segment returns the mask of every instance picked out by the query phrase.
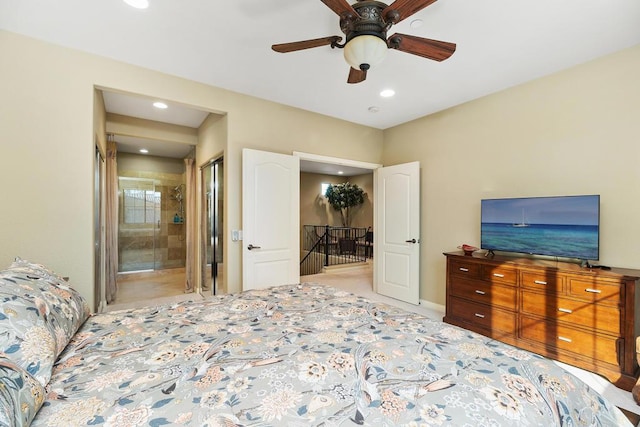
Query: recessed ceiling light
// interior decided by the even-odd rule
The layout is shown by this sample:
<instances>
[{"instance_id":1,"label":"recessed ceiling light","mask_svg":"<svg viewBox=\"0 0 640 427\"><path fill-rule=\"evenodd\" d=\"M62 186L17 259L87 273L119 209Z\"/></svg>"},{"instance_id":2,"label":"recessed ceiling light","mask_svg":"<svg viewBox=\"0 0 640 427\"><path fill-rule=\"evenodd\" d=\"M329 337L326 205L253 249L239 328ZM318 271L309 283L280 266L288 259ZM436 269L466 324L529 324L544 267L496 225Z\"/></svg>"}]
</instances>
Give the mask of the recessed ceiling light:
<instances>
[{"instance_id":1,"label":"recessed ceiling light","mask_svg":"<svg viewBox=\"0 0 640 427\"><path fill-rule=\"evenodd\" d=\"M149 1L147 0L124 0L125 3L135 8L140 9L145 9L149 7Z\"/></svg>"},{"instance_id":2,"label":"recessed ceiling light","mask_svg":"<svg viewBox=\"0 0 640 427\"><path fill-rule=\"evenodd\" d=\"M386 98L391 97L395 95L395 91L391 89L385 89L380 92L380 96Z\"/></svg>"},{"instance_id":3,"label":"recessed ceiling light","mask_svg":"<svg viewBox=\"0 0 640 427\"><path fill-rule=\"evenodd\" d=\"M372 106L368 108L368 111L372 113L375 113L379 112L379 107L375 106Z\"/></svg>"},{"instance_id":4,"label":"recessed ceiling light","mask_svg":"<svg viewBox=\"0 0 640 427\"><path fill-rule=\"evenodd\" d=\"M340 175L344 174L344 172L342 171L338 171L339 176Z\"/></svg>"},{"instance_id":5,"label":"recessed ceiling light","mask_svg":"<svg viewBox=\"0 0 640 427\"><path fill-rule=\"evenodd\" d=\"M139 152L145 154L147 154L149 151L148 150L143 148L144 149L140 149Z\"/></svg>"},{"instance_id":6,"label":"recessed ceiling light","mask_svg":"<svg viewBox=\"0 0 640 427\"><path fill-rule=\"evenodd\" d=\"M169 106L165 103L161 102L155 102L154 101L153 106L159 109L167 109L168 107Z\"/></svg>"},{"instance_id":7,"label":"recessed ceiling light","mask_svg":"<svg viewBox=\"0 0 640 427\"><path fill-rule=\"evenodd\" d=\"M420 27L423 25L423 21L420 19L415 19L410 22L410 27L415 29Z\"/></svg>"}]
</instances>

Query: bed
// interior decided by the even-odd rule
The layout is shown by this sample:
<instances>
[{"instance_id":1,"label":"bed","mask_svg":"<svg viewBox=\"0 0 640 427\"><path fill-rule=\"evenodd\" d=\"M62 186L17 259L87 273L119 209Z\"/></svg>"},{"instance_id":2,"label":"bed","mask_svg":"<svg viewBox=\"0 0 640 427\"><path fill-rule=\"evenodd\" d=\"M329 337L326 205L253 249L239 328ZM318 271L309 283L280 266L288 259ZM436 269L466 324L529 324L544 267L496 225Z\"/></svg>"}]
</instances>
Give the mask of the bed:
<instances>
[{"instance_id":1,"label":"bed","mask_svg":"<svg viewBox=\"0 0 640 427\"><path fill-rule=\"evenodd\" d=\"M2 378L0 385L0 425L65 426L399 426L631 426L623 414L584 383L543 357L501 343L469 331L320 284L306 283L251 291L199 301L91 315L85 302L67 282L45 267L19 259L0 275L0 366Z\"/></svg>"}]
</instances>

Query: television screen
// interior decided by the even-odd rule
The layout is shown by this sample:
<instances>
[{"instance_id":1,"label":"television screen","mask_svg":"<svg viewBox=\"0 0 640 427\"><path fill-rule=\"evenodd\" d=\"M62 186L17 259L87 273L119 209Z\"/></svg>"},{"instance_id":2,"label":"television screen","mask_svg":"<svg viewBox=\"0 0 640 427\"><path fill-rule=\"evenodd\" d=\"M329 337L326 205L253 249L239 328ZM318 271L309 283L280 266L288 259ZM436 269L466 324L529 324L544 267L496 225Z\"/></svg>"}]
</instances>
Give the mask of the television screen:
<instances>
[{"instance_id":1,"label":"television screen","mask_svg":"<svg viewBox=\"0 0 640 427\"><path fill-rule=\"evenodd\" d=\"M593 260L599 260L599 195L538 197L526 198L485 199L481 201L481 245L482 249Z\"/></svg>"}]
</instances>

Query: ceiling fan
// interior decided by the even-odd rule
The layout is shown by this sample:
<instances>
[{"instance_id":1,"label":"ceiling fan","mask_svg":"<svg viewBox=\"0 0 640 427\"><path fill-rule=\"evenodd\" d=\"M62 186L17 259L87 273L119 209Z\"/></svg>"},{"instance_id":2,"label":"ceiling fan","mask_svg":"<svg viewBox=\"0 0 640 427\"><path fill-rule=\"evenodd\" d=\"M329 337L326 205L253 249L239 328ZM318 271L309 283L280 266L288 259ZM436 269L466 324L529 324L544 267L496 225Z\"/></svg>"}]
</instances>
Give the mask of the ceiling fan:
<instances>
[{"instance_id":1,"label":"ceiling fan","mask_svg":"<svg viewBox=\"0 0 640 427\"><path fill-rule=\"evenodd\" d=\"M320 0L340 17L340 27L346 38L345 43L341 45L342 36L332 36L295 42L279 44L273 44L272 49L277 52L284 53L328 45L332 48L344 48L345 59L351 67L347 83L360 83L366 79L367 71L381 62L384 58L389 48L409 53L437 61L442 61L450 57L455 51L456 45L452 43L397 33L387 38L387 31L396 24L435 2L437 0L396 0L389 5L376 0L359 0L351 6L346 0Z\"/></svg>"}]
</instances>

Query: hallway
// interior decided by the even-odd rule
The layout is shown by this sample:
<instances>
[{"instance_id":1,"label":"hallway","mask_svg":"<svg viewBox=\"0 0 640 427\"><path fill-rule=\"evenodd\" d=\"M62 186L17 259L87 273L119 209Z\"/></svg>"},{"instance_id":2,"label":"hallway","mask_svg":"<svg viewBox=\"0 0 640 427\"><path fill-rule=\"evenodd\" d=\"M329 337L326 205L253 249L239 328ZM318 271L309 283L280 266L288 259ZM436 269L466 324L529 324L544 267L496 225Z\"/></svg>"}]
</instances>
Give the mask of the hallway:
<instances>
[{"instance_id":1,"label":"hallway","mask_svg":"<svg viewBox=\"0 0 640 427\"><path fill-rule=\"evenodd\" d=\"M110 311L176 302L186 300L201 299L200 294L188 293L184 293L185 273L185 268L176 268L152 271L146 271L126 273L118 273L117 280L118 290L115 301L107 306L106 311Z\"/></svg>"}]
</instances>

